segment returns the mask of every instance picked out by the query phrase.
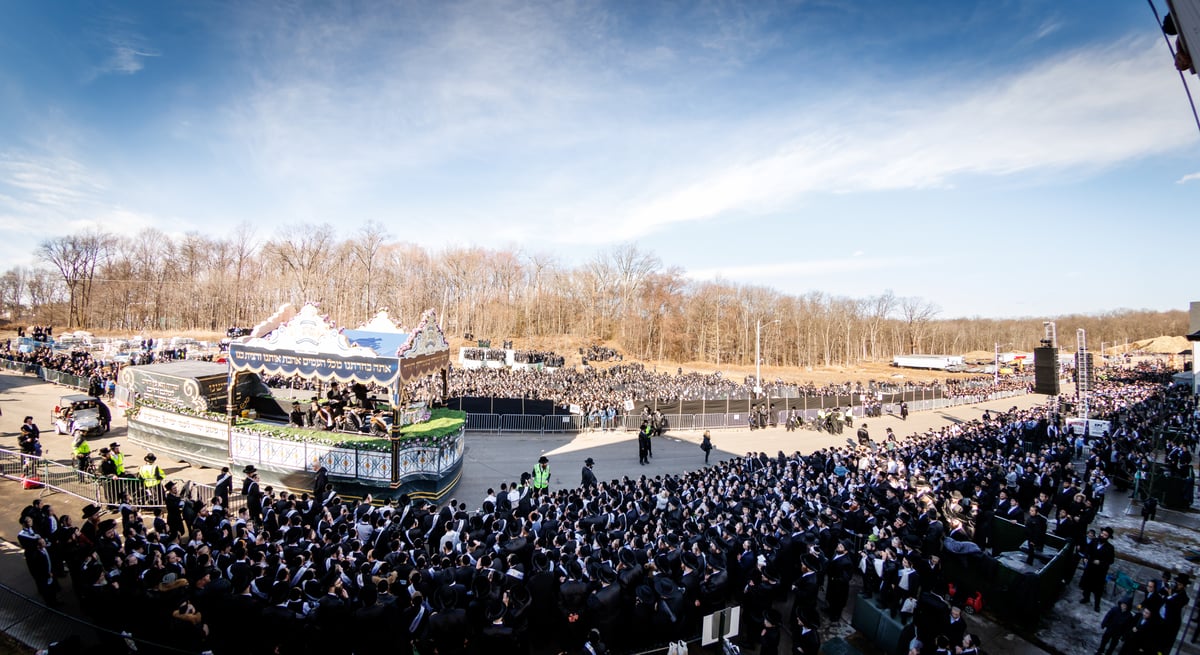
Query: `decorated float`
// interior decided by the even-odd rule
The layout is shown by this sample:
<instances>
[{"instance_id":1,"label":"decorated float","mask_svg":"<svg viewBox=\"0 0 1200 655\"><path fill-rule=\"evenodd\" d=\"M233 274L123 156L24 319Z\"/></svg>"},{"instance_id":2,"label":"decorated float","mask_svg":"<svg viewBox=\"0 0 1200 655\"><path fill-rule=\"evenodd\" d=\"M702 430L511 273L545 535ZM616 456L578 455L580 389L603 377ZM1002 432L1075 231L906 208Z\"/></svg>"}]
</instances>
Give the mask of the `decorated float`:
<instances>
[{"instance_id":1,"label":"decorated float","mask_svg":"<svg viewBox=\"0 0 1200 655\"><path fill-rule=\"evenodd\" d=\"M440 398L445 398L449 365L449 345L432 310L426 311L413 330L402 329L383 311L358 329L340 329L319 313L313 303L297 309L289 303L245 336L230 342L226 364L212 364L224 373L224 384L215 382L214 370L193 371L193 381L150 366L128 368L130 375L122 377L123 393L133 401L128 415L131 440L195 465L215 467L228 465L236 472L252 464L264 479L293 488L309 488L317 470L324 468L341 493L380 497L405 493L416 497L437 498L453 488L461 474L465 413L435 407L434 398L414 403L407 392L411 385L433 388L440 382ZM327 400L274 395L258 380L271 375L308 380L322 389L350 384L364 393L352 411L372 418L372 424L353 430L339 422L306 427L288 420L288 408L300 401L307 417L312 399L324 406ZM386 402L366 395L368 389L386 393Z\"/></svg>"}]
</instances>

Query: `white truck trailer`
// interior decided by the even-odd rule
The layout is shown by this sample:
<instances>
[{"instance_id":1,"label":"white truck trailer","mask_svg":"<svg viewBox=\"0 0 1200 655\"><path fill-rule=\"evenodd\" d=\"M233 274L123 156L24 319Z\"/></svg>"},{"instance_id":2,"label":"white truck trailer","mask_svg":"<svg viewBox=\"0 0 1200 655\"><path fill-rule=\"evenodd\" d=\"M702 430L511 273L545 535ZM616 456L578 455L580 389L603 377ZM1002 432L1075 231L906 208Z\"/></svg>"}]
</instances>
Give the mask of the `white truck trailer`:
<instances>
[{"instance_id":1,"label":"white truck trailer","mask_svg":"<svg viewBox=\"0 0 1200 655\"><path fill-rule=\"evenodd\" d=\"M957 370L965 370L965 362L963 356L914 354L912 355L898 355L893 357L893 366L904 368L909 368L952 371Z\"/></svg>"}]
</instances>

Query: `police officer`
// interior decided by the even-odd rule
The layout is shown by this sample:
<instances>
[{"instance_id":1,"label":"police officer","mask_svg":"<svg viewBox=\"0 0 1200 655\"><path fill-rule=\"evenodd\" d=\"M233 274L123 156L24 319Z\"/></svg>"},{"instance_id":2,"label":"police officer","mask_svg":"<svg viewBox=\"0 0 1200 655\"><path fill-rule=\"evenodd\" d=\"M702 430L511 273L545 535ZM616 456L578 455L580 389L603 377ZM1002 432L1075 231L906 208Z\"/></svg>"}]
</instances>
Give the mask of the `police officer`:
<instances>
[{"instance_id":1,"label":"police officer","mask_svg":"<svg viewBox=\"0 0 1200 655\"><path fill-rule=\"evenodd\" d=\"M535 493L543 493L548 492L550 477L550 471L547 457L543 455L539 459L533 470L532 477L532 487Z\"/></svg>"},{"instance_id":2,"label":"police officer","mask_svg":"<svg viewBox=\"0 0 1200 655\"><path fill-rule=\"evenodd\" d=\"M142 481L148 498L155 504L162 504L161 490L161 486L164 476L162 469L156 463L156 456L152 453L148 453L144 458L144 464L139 468L138 476Z\"/></svg>"},{"instance_id":3,"label":"police officer","mask_svg":"<svg viewBox=\"0 0 1200 655\"><path fill-rule=\"evenodd\" d=\"M91 446L81 433L74 440L73 454L76 462L77 469L81 471L91 471Z\"/></svg>"},{"instance_id":4,"label":"police officer","mask_svg":"<svg viewBox=\"0 0 1200 655\"><path fill-rule=\"evenodd\" d=\"M124 454L120 452L120 442L112 442L109 445L111 459L114 465L117 476L122 476L126 474L125 459Z\"/></svg>"}]
</instances>

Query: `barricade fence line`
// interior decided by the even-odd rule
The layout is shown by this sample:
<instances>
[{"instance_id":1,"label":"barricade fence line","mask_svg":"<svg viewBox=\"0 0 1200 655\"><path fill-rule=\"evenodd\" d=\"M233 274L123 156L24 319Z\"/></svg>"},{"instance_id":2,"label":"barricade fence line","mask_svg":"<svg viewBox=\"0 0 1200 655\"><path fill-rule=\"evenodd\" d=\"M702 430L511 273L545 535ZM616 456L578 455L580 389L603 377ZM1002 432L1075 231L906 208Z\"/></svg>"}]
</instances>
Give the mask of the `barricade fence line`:
<instances>
[{"instance_id":1,"label":"barricade fence line","mask_svg":"<svg viewBox=\"0 0 1200 655\"><path fill-rule=\"evenodd\" d=\"M162 501L146 488L142 480L134 477L122 477L114 478L96 475L76 469L73 465L63 463L41 456L30 455L0 448L0 477L19 482L33 489L63 493L88 502L107 505L119 504L122 491L129 495L130 503L135 509L144 510L164 507Z\"/></svg>"},{"instance_id":2,"label":"barricade fence line","mask_svg":"<svg viewBox=\"0 0 1200 655\"><path fill-rule=\"evenodd\" d=\"M638 431L642 421L641 414L618 414L608 428L606 423L599 423L584 415L561 415L468 413L464 432L501 434L514 432L539 434L596 431ZM663 414L668 430L693 431L709 429L736 429L749 427L749 413L743 412L695 414ZM994 393L908 401L909 411L928 411L981 403L1027 395L1025 391L1006 391ZM821 410L795 408L791 410L776 410L772 415L775 425L784 426L789 412L793 412L808 424L816 420ZM900 403L883 403L880 416L900 414ZM861 406L855 406L859 411L852 416L853 421L868 420L875 417L862 416Z\"/></svg>"},{"instance_id":3,"label":"barricade fence line","mask_svg":"<svg viewBox=\"0 0 1200 655\"><path fill-rule=\"evenodd\" d=\"M32 374L45 381L86 391L89 385L88 378L79 377L65 372L47 368L34 363L19 362L8 359L0 359L0 368L24 374Z\"/></svg>"}]
</instances>

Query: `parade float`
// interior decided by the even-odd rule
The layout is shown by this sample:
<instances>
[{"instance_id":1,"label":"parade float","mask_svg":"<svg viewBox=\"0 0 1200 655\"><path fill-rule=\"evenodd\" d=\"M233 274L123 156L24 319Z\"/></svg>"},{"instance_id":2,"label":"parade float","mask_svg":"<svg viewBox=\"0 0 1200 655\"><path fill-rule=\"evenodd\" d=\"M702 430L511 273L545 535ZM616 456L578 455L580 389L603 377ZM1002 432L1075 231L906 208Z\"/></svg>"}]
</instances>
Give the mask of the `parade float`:
<instances>
[{"instance_id":1,"label":"parade float","mask_svg":"<svg viewBox=\"0 0 1200 655\"><path fill-rule=\"evenodd\" d=\"M265 481L300 489L308 489L316 472L323 467L340 492L354 495L440 497L456 484L461 474L465 414L409 398L407 390L415 382L439 382L444 399L449 371L449 345L430 309L411 331L398 327L384 311L358 329L340 329L319 313L313 303L297 309L287 304L245 336L231 342L225 363L188 362L186 367L169 364L129 367L121 374L121 393L131 404L127 413L130 438L149 449L198 466L230 466L235 472L253 464ZM260 380L276 376L315 383L320 390L348 384L387 393L386 401L373 396L353 409L376 417L374 430L317 429L288 421L288 407L303 401L306 410L311 400L268 389Z\"/></svg>"}]
</instances>

